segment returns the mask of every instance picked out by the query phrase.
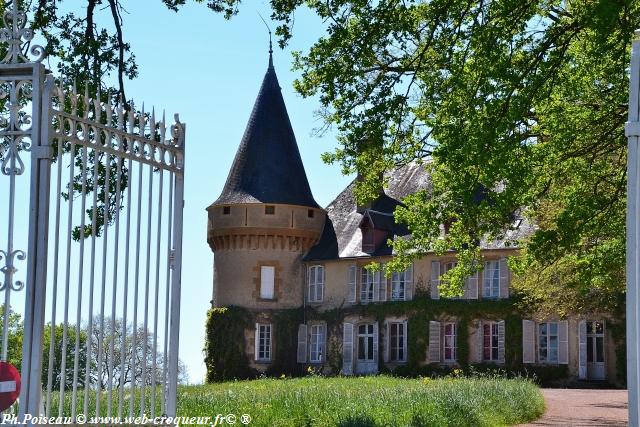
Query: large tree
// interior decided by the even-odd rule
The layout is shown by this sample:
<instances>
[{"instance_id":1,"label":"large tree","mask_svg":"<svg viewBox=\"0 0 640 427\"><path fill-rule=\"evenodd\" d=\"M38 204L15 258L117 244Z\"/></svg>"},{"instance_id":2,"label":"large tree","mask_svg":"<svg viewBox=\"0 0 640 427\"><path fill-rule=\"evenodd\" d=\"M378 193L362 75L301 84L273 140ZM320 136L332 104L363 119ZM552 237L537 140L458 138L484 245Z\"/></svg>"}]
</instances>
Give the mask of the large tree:
<instances>
[{"instance_id":1,"label":"large tree","mask_svg":"<svg viewBox=\"0 0 640 427\"><path fill-rule=\"evenodd\" d=\"M282 44L292 36L294 12L306 5L326 23L326 34L307 51L294 54L294 66L301 74L294 87L304 96L319 95L322 118L338 133L339 147L324 158L330 162L340 162L347 173L358 172L364 179L357 183L357 196L362 199L374 197L382 184L381 172L411 161L423 161L433 176L433 188L408 197L397 211L397 218L410 226L412 239L394 241L394 249L402 256L390 265L395 268L431 250L443 252L455 247L461 262L448 276L450 286L442 293L459 294L463 277L480 266L479 242L484 238L507 238L524 225L531 229L512 242L522 248L520 255L510 261L519 276L514 284L531 308L564 313L579 311L620 309L624 293L626 146L623 125L626 120L629 52L634 29L640 27L640 2L629 0L491 0L391 0L369 1L343 0L271 0ZM452 222L449 233L443 237L440 225Z\"/></svg>"}]
</instances>

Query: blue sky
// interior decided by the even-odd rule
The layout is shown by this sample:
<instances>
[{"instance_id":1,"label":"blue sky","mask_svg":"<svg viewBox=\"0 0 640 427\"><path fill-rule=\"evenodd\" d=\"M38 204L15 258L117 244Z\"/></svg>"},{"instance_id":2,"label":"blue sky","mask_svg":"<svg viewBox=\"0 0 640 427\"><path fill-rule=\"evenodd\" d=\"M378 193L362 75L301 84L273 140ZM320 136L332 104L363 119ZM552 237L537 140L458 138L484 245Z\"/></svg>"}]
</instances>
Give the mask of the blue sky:
<instances>
[{"instance_id":1,"label":"blue sky","mask_svg":"<svg viewBox=\"0 0 640 427\"><path fill-rule=\"evenodd\" d=\"M206 241L206 207L217 198L222 189L268 63L268 33L258 14L268 18L270 12L268 2L244 2L238 15L228 22L202 5L189 4L177 14L167 10L158 1L127 1L124 28L139 65L140 77L126 84L128 95L138 106L144 101L147 108L155 104L156 111L165 109L169 118L176 111L187 125L186 148L185 206L181 334L180 355L189 368L191 382L202 382L206 371L203 362L204 324L212 289L213 255ZM291 71L291 50L306 50L323 32L323 23L309 12L303 11L295 16L294 37L286 51L275 47L274 63L311 187L316 200L323 206L327 205L352 178L343 176L338 165L325 165L320 158L321 153L332 150L336 144L335 134L330 132L321 137L313 136L313 130L322 124L314 113L319 107L318 99L304 99L293 91L292 84L297 75Z\"/></svg>"}]
</instances>

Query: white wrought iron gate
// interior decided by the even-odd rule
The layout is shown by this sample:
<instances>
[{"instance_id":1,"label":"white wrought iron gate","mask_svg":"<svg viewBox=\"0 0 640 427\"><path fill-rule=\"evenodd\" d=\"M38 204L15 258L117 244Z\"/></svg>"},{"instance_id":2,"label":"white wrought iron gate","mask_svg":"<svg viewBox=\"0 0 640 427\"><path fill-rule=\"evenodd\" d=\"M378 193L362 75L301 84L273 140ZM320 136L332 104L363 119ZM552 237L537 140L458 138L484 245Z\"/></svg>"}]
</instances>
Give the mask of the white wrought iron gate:
<instances>
[{"instance_id":1,"label":"white wrought iron gate","mask_svg":"<svg viewBox=\"0 0 640 427\"><path fill-rule=\"evenodd\" d=\"M42 48L31 47L31 61L25 51L34 35L26 27L26 15L17 9L17 0L13 0L13 10L7 6L3 19L8 28L0 29L0 42L7 43L7 55L0 63L0 99L5 102L0 116L1 172L8 178L7 241L0 240L3 279L0 289L4 294L2 361L8 358L9 318L12 294L24 291L24 333L21 363L22 386L19 407L19 416L32 415L79 417L106 416L111 417L175 415L177 382L179 374L178 347L179 334L185 125L175 115L175 123L169 126L163 117L126 107L110 94L90 94L88 89L65 88L41 65ZM29 197L28 232L16 233L16 215L26 215L17 207L19 199ZM17 180L26 179L30 165L30 197L16 187ZM27 248L15 247L18 241L27 243Z\"/></svg>"}]
</instances>

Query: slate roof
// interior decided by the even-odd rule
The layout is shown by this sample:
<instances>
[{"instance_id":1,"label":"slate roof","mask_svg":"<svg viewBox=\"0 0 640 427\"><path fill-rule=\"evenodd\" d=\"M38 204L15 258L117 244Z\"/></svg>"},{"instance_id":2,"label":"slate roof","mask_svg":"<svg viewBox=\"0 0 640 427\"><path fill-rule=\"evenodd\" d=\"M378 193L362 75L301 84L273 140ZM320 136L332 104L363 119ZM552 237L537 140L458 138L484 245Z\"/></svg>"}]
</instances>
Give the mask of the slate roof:
<instances>
[{"instance_id":1,"label":"slate roof","mask_svg":"<svg viewBox=\"0 0 640 427\"><path fill-rule=\"evenodd\" d=\"M344 189L326 208L328 217L319 241L305 256L305 260L322 260L355 257L366 257L388 255L392 254L391 248L385 243L372 254L362 252L362 236L359 226L363 218L363 212L358 212L353 191L355 184L355 180ZM386 174L389 181L385 193L373 202L367 212L374 223L378 222L382 229L393 228L393 233L397 236L408 235L406 226L388 222L397 205L401 204L401 199L421 189L429 189L431 185L431 179L424 166L416 163L411 163Z\"/></svg>"},{"instance_id":2,"label":"slate roof","mask_svg":"<svg viewBox=\"0 0 640 427\"><path fill-rule=\"evenodd\" d=\"M318 208L311 191L300 155L270 54L269 64L248 123L221 195L212 205L244 203L266 203L298 205Z\"/></svg>"},{"instance_id":3,"label":"slate roof","mask_svg":"<svg viewBox=\"0 0 640 427\"><path fill-rule=\"evenodd\" d=\"M362 252L362 234L359 227L364 215L368 214L374 223L378 222L379 228L387 230L391 229L395 238L401 238L409 234L406 226L388 222L392 219L391 214L403 198L422 189L431 190L431 178L424 166L414 162L389 172L385 176L388 180L388 186L385 190L385 194L372 203L368 210L362 210L358 211L353 193L355 180L336 197L326 208L328 216L321 236L318 242L304 257L305 261L360 257L370 257L392 255L392 249L386 244L381 245L373 254ZM515 220L518 226L515 230L507 231L503 239L495 240L482 239L481 244L481 249L501 249L512 248L517 241L534 231L534 227L519 215Z\"/></svg>"}]
</instances>

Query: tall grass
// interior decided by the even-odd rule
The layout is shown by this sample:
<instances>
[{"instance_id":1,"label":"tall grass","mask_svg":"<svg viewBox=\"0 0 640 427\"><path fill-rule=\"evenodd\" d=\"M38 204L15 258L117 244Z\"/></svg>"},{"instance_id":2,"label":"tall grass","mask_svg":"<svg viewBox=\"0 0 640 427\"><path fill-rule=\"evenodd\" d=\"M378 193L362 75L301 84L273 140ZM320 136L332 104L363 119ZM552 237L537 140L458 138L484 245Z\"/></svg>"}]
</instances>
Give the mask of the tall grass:
<instances>
[{"instance_id":1,"label":"tall grass","mask_svg":"<svg viewBox=\"0 0 640 427\"><path fill-rule=\"evenodd\" d=\"M233 414L237 417L239 426L241 414L251 415L251 426L452 426L502 426L523 423L539 417L544 411L544 400L538 389L531 381L524 379L479 378L403 379L383 376L354 378L333 378L311 377L295 379L264 379L180 387L178 398L178 416L211 416Z\"/></svg>"}]
</instances>

